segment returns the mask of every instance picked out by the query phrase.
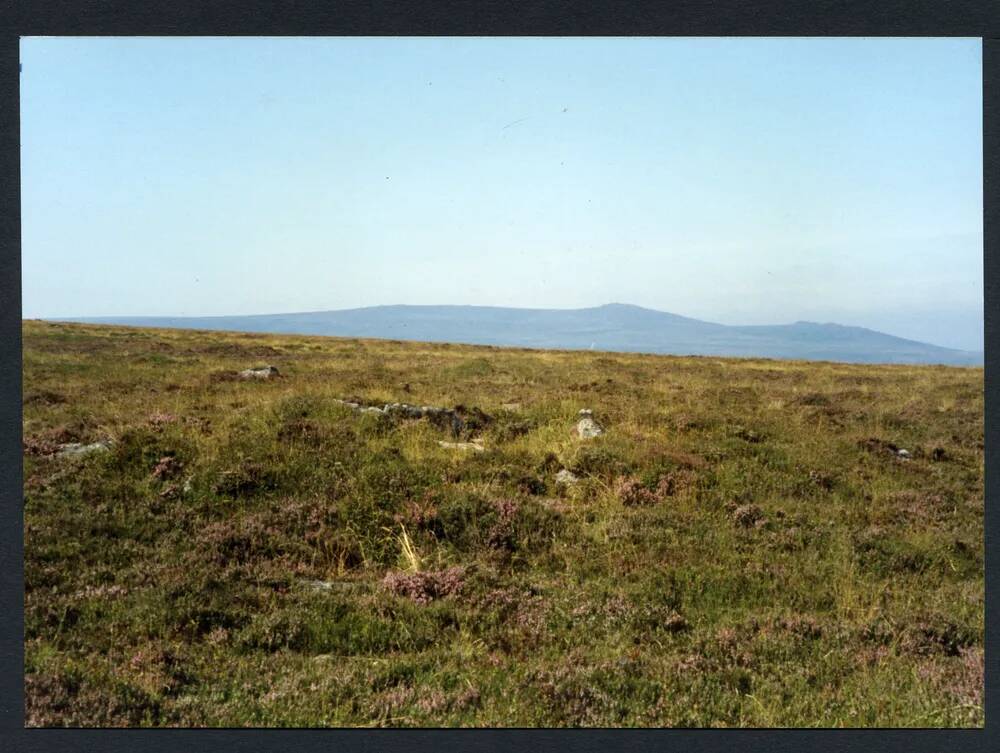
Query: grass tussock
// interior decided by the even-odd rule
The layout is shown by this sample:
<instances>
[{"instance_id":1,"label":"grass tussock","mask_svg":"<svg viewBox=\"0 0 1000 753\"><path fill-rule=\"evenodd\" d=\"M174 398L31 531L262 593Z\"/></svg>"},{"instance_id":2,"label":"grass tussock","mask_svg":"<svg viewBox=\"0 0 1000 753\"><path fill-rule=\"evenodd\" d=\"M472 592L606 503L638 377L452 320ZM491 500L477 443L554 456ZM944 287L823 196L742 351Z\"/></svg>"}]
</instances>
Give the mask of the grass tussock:
<instances>
[{"instance_id":1,"label":"grass tussock","mask_svg":"<svg viewBox=\"0 0 1000 753\"><path fill-rule=\"evenodd\" d=\"M983 724L983 370L495 349L452 345L24 323L25 687L28 725L175 726L978 726ZM446 408L448 420L360 409L389 403ZM584 441L573 432L581 408L591 409L606 433ZM279 367L280 378L245 381L237 373L265 363ZM61 455L62 445L101 443L107 451ZM482 452L440 445L481 439Z\"/></svg>"}]
</instances>

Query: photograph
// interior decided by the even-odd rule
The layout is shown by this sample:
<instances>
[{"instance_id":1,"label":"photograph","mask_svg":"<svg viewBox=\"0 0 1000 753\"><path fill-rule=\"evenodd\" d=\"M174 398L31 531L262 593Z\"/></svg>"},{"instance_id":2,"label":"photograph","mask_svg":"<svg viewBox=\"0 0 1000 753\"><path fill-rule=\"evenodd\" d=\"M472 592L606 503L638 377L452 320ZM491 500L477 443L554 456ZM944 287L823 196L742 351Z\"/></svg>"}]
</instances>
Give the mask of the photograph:
<instances>
[{"instance_id":1,"label":"photograph","mask_svg":"<svg viewBox=\"0 0 1000 753\"><path fill-rule=\"evenodd\" d=\"M984 46L981 37L355 36L103 36L21 36L19 51L21 323L22 441L24 726L34 728L984 728Z\"/></svg>"}]
</instances>

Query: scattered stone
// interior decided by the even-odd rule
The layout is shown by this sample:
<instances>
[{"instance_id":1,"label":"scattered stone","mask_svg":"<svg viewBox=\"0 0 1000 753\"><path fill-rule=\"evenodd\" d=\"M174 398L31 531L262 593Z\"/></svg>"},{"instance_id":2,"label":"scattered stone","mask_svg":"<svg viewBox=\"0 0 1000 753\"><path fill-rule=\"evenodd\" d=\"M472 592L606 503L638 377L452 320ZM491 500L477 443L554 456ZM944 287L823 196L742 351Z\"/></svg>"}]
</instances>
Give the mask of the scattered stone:
<instances>
[{"instance_id":1,"label":"scattered stone","mask_svg":"<svg viewBox=\"0 0 1000 753\"><path fill-rule=\"evenodd\" d=\"M253 379L260 380L268 380L279 376L279 370L274 366L266 366L250 368L240 371L238 375L240 379L247 380Z\"/></svg>"},{"instance_id":2,"label":"scattered stone","mask_svg":"<svg viewBox=\"0 0 1000 753\"><path fill-rule=\"evenodd\" d=\"M72 457L83 456L95 453L104 453L109 451L112 443L109 441L99 441L91 444L71 443L67 443L60 445L57 455L65 457Z\"/></svg>"},{"instance_id":3,"label":"scattered stone","mask_svg":"<svg viewBox=\"0 0 1000 753\"><path fill-rule=\"evenodd\" d=\"M468 450L479 452L485 451L481 439L476 439L469 442L456 442L438 441L439 446L449 449Z\"/></svg>"},{"instance_id":4,"label":"scattered stone","mask_svg":"<svg viewBox=\"0 0 1000 753\"><path fill-rule=\"evenodd\" d=\"M869 438L864 440L859 441L858 445L862 448L868 451L876 454L881 453L888 453L902 460L909 460L912 456L910 451L899 447L892 443L876 438Z\"/></svg>"},{"instance_id":5,"label":"scattered stone","mask_svg":"<svg viewBox=\"0 0 1000 753\"><path fill-rule=\"evenodd\" d=\"M470 433L486 427L493 422L493 418L477 408L469 408L459 405L452 409L430 406L418 406L405 403L388 403L381 405L365 405L358 399L338 399L334 401L360 413L390 415L413 419L427 418L441 428L450 430L457 439L462 433Z\"/></svg>"},{"instance_id":6,"label":"scattered stone","mask_svg":"<svg viewBox=\"0 0 1000 753\"><path fill-rule=\"evenodd\" d=\"M579 419L575 429L580 438L585 439L596 437L604 433L603 427L593 419L591 409L583 409L579 411Z\"/></svg>"},{"instance_id":7,"label":"scattered stone","mask_svg":"<svg viewBox=\"0 0 1000 753\"><path fill-rule=\"evenodd\" d=\"M561 469L555 476L555 482L558 484L568 486L573 486L579 483L580 479L576 474L567 469Z\"/></svg>"}]
</instances>

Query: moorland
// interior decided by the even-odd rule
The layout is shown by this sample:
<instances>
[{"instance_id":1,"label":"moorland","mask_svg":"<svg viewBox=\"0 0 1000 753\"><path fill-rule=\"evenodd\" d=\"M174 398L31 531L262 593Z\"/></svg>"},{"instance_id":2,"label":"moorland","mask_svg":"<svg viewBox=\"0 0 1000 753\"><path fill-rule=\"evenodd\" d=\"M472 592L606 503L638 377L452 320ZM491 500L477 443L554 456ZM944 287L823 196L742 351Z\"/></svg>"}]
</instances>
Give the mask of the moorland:
<instances>
[{"instance_id":1,"label":"moorland","mask_svg":"<svg viewBox=\"0 0 1000 753\"><path fill-rule=\"evenodd\" d=\"M446 344L27 322L23 326L25 722L33 726L982 726L983 722L983 370L967 368L531 350ZM598 432L580 432L581 410L590 410ZM244 378L243 369L274 366Z\"/></svg>"}]
</instances>

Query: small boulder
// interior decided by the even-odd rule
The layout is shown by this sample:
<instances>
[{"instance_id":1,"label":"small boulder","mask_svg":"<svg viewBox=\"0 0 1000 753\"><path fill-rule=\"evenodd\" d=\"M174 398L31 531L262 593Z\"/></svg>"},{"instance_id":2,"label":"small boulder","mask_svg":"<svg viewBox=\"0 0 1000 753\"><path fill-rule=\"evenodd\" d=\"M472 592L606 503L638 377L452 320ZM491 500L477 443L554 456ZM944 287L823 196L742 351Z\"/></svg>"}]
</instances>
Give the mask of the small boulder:
<instances>
[{"instance_id":1,"label":"small boulder","mask_svg":"<svg viewBox=\"0 0 1000 753\"><path fill-rule=\"evenodd\" d=\"M239 372L239 378L245 380L268 380L279 376L279 370L274 366L269 365L265 366L249 368Z\"/></svg>"},{"instance_id":2,"label":"small boulder","mask_svg":"<svg viewBox=\"0 0 1000 753\"><path fill-rule=\"evenodd\" d=\"M573 486L579 483L580 479L578 476L568 469L561 469L555 476L555 481L558 485L569 486Z\"/></svg>"},{"instance_id":3,"label":"small boulder","mask_svg":"<svg viewBox=\"0 0 1000 753\"><path fill-rule=\"evenodd\" d=\"M587 409L583 409L579 411L579 419L576 426L576 433L580 438L585 439L596 437L604 433L603 427L593 419L591 410Z\"/></svg>"}]
</instances>

